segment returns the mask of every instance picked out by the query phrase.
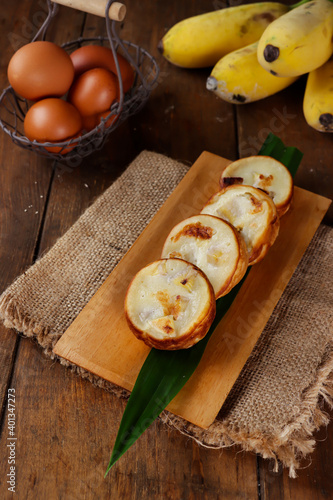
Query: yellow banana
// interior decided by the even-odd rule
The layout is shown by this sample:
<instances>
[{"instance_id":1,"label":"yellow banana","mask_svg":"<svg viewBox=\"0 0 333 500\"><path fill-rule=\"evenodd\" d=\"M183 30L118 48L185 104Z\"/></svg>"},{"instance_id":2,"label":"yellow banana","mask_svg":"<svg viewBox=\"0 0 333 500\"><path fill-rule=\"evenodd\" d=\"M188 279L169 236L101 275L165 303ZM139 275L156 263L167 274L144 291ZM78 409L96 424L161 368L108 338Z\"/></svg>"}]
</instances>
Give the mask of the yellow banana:
<instances>
[{"instance_id":1,"label":"yellow banana","mask_svg":"<svg viewBox=\"0 0 333 500\"><path fill-rule=\"evenodd\" d=\"M308 124L315 129L322 132L333 132L333 57L329 61L319 68L309 73L303 102L303 110L305 118Z\"/></svg>"},{"instance_id":2,"label":"yellow banana","mask_svg":"<svg viewBox=\"0 0 333 500\"><path fill-rule=\"evenodd\" d=\"M315 0L297 7L273 22L267 27L260 39L258 46L258 59L263 68L275 75L282 77L302 75L309 72L324 64L330 57L333 51L333 3L328 0Z\"/></svg>"},{"instance_id":3,"label":"yellow banana","mask_svg":"<svg viewBox=\"0 0 333 500\"><path fill-rule=\"evenodd\" d=\"M257 41L269 23L288 11L289 7L280 3L272 2L262 2L262 3L243 5L223 9L199 15L183 20L172 27L158 44L158 48L165 58L174 64L186 68L197 68L213 66L221 57L230 52Z\"/></svg>"},{"instance_id":4,"label":"yellow banana","mask_svg":"<svg viewBox=\"0 0 333 500\"><path fill-rule=\"evenodd\" d=\"M255 43L226 55L216 64L207 80L206 86L208 90L214 91L219 97L228 102L236 104L242 104L259 100L274 94L292 84L298 77L279 78L269 73L260 66L257 59L257 48L258 42Z\"/></svg>"}]
</instances>

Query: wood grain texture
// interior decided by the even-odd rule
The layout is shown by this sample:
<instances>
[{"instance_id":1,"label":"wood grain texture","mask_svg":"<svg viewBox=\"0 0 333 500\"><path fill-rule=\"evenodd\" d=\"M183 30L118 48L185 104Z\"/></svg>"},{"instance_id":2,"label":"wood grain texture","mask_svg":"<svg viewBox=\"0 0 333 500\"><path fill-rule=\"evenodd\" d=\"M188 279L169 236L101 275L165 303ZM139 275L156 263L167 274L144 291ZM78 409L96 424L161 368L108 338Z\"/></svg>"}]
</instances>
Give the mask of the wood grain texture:
<instances>
[{"instance_id":1,"label":"wood grain texture","mask_svg":"<svg viewBox=\"0 0 333 500\"><path fill-rule=\"evenodd\" d=\"M193 162L204 149L233 160L244 154L244 148L255 147L246 139L254 136L259 147L276 109L282 112L286 104L291 114L299 114L278 135L290 145L296 145L306 152L306 168L302 166L302 187L329 197L333 179L330 161L333 149L330 136L326 135L317 140L320 134L304 126L299 108L293 101L301 99L301 92L294 88L253 105L234 108L205 90L205 80L210 70L189 71L174 67L162 58L157 51L157 42L174 23L186 17L226 6L225 1L186 0L182 2L142 1L127 0L127 17L118 30L122 37L142 46L155 56L161 68L159 83L145 108L115 131L103 149L73 167L58 163L45 207L45 219L37 223L29 212L29 219L22 218L21 210L44 199L48 189L52 165L46 160L19 150L1 132L0 137L1 168L0 213L1 260L1 287L5 288L17 275L33 262L36 244L41 255L61 236L96 197L105 190L142 149L151 149L189 164ZM125 403L75 376L56 363L44 358L39 348L29 340L20 340L19 349L15 358L16 333L1 329L0 379L4 387L9 379L18 392L17 409L19 446L17 450L17 498L86 499L106 498L119 499L252 499L258 499L257 466L255 455L234 449L220 451L201 449L191 440L157 422L151 426L104 480L103 476L124 408ZM332 448L332 426L328 426L327 436L320 433L316 452L311 457L312 465L299 473L299 479L291 480L284 474L278 475L271 483L271 474L265 475L266 461L260 462L261 499L285 498L330 498L331 484L329 479L333 461ZM45 13L45 0L3 0L1 4L0 59L0 80L6 81L5 71L10 55L34 34ZM61 7L48 35L51 40L65 41L75 38L81 33L85 36L104 33L104 20ZM4 479L7 473L6 424L7 412L3 413L0 442L0 498L9 498ZM42 226L41 241L36 234ZM15 362L13 377L10 367Z\"/></svg>"},{"instance_id":2,"label":"wood grain texture","mask_svg":"<svg viewBox=\"0 0 333 500\"><path fill-rule=\"evenodd\" d=\"M309 458L305 459L302 467L297 473L298 477L295 479L290 479L287 473L280 468L278 472L273 472L273 465L271 461L266 461L259 457L261 493L263 499L286 500L293 500L299 498L303 500L330 500L332 496L333 486L333 480L330 449L332 451L333 441L333 435L329 428L323 428L317 432L315 436L317 441L316 448ZM330 418L333 418L333 412L329 411Z\"/></svg>"},{"instance_id":3,"label":"wood grain texture","mask_svg":"<svg viewBox=\"0 0 333 500\"><path fill-rule=\"evenodd\" d=\"M125 404L113 396L95 388L88 382L74 376L57 364L44 359L40 351L32 342L25 340L22 344L11 384L19 393L17 412L20 417L18 427L20 446L17 462L20 474L17 484L17 496L31 498L92 498L166 498L201 499L242 497L257 498L256 461L254 455L241 453L235 455L234 450L222 452L201 449L189 439L157 422L151 427L104 481L103 477ZM191 141L173 140L169 125L177 122L180 133L182 117L186 116L186 95L195 102L196 93L200 86L200 77L192 90L184 87L178 90L170 67L169 75L156 91L162 98L169 93L166 105L172 103L172 94L179 97L178 109L174 113L167 112L163 134L167 133L166 143L161 142L156 129L159 121L158 101L153 101L138 115L115 131L103 150L72 167L57 165L48 201L39 253L41 256L70 227L89 204L110 185L141 149L152 149L186 161L194 161L199 144L193 152ZM168 19L164 14L164 4L157 9L150 4L145 7L127 1L133 19L140 19L144 7L155 27L155 39L158 26L163 30L164 22L172 23L173 9L169 8ZM122 30L125 37L157 53L151 32L133 22L127 22ZM82 31L84 37L105 32L103 20L88 15ZM61 23L60 34L68 39L76 35L70 32L76 22L76 17ZM208 122L210 118L207 113L202 132L203 140L214 142ZM225 154L234 153L236 141L229 129ZM206 101L197 100L193 115L205 116ZM5 459L0 467L0 476L4 477L6 465ZM7 432L3 432L0 447L3 451ZM203 8L203 1L191 7L195 10L199 4ZM55 33L60 25L56 22L53 29ZM151 125L147 126L145 119L150 120ZM1 482L0 491L5 486Z\"/></svg>"},{"instance_id":4,"label":"wood grain texture","mask_svg":"<svg viewBox=\"0 0 333 500\"><path fill-rule=\"evenodd\" d=\"M16 388L17 431L18 442L17 453L17 498L38 498L75 500L79 498L89 499L102 498L122 499L159 498L196 500L225 498L232 500L236 497L255 499L257 494L255 456L230 450L220 451L200 449L193 441L157 421L151 427L129 451L126 457L112 470L107 479L103 478L120 419L126 403L93 386L52 361L41 356L39 348L30 341L26 340L20 343L19 354L12 381L12 387ZM5 478L7 464L3 459L0 463L0 477ZM3 432L0 441L0 450L6 449L7 433Z\"/></svg>"},{"instance_id":5,"label":"wood grain texture","mask_svg":"<svg viewBox=\"0 0 333 500\"><path fill-rule=\"evenodd\" d=\"M327 210L331 202L327 199L295 187L293 204L290 210L281 221L280 233L274 245L261 263L253 267L232 306L215 330L199 366L189 381L168 407L170 411L203 428L207 428L214 420L243 367L282 293ZM222 171L230 162L225 159L204 151L122 260L55 346L54 353L97 375L126 389L131 390L149 350L146 345L135 338L128 327L123 310L124 299L129 282L135 274L147 264L160 258L162 247L166 237L175 224L187 217L198 213L211 195L219 189L218 182Z\"/></svg>"},{"instance_id":6,"label":"wood grain texture","mask_svg":"<svg viewBox=\"0 0 333 500\"><path fill-rule=\"evenodd\" d=\"M298 147L304 154L302 162L295 178L296 185L329 198L333 197L332 152L332 139L331 134L324 134L310 128L305 121L302 110L303 98L306 80L306 74L290 87L279 93L261 101L244 106L237 106L235 110L236 115L238 139L238 153L241 158L253 154L257 151L268 132L272 132L279 136L287 145ZM314 499L323 500L331 497L332 485L332 465L333 457L331 444L333 432L331 424L327 429L314 434L314 438L318 440L315 451L304 464L305 469L298 471L298 479L290 479L286 471L273 472L273 467L271 463L258 457L258 465L261 500L279 499ZM329 225L333 225L333 205L331 205L323 221ZM230 5L238 5L238 0L231 0ZM327 436L325 440L321 440L323 433ZM251 3L251 0L246 0L241 3ZM293 1L282 2L291 5Z\"/></svg>"},{"instance_id":7,"label":"wood grain texture","mask_svg":"<svg viewBox=\"0 0 333 500\"><path fill-rule=\"evenodd\" d=\"M0 293L21 273L32 264L47 200L47 195L52 175L52 165L50 161L41 160L35 156L28 157L25 151L14 146L10 138L1 131L0 138L0 236ZM1 89L9 85L5 69L15 50L24 43L30 40L35 28L34 23L26 24L18 29L17 19L35 18L41 9L35 5L31 6L29 2L22 2L18 4L6 1L1 11L1 24L5 29L0 30L1 61L0 84ZM1 326L0 361L0 388L1 414L3 418L3 408L7 395L7 387L10 380L19 338L14 334Z\"/></svg>"},{"instance_id":8,"label":"wood grain texture","mask_svg":"<svg viewBox=\"0 0 333 500\"><path fill-rule=\"evenodd\" d=\"M53 2L85 12L105 18L105 12L107 4L107 0L92 0L88 3L83 0L53 0ZM119 2L113 2L109 10L109 18L116 21L123 21L125 17L126 13L126 9L125 5Z\"/></svg>"}]
</instances>

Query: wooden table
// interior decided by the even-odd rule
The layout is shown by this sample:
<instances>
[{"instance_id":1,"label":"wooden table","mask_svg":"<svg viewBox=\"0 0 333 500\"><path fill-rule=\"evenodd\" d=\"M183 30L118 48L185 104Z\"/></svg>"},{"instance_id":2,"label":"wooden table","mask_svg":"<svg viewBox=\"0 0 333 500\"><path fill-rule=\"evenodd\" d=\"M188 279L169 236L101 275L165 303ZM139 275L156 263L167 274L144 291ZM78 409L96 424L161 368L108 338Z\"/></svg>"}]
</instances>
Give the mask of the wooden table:
<instances>
[{"instance_id":1,"label":"wooden table","mask_svg":"<svg viewBox=\"0 0 333 500\"><path fill-rule=\"evenodd\" d=\"M318 444L314 453L305 461L297 479L289 479L287 471L272 472L272 463L252 453L245 453L236 448L219 451L200 448L195 442L156 421L103 480L103 476L124 408L126 403L79 378L56 362L46 359L35 342L21 338L1 325L0 362L1 427L0 498L11 498L6 485L8 470L7 395L9 389L16 389L16 470L16 498L47 499L119 498L124 499L166 498L175 499L317 499L332 498L333 435L332 426L317 433ZM5 289L12 281L55 243L83 212L121 173L132 159L143 149L154 150L191 165L204 149L231 159L256 153L268 132L273 131L289 145L298 146L305 154L296 179L295 184L330 198L333 191L332 136L314 131L306 124L302 115L302 99L305 82L303 78L292 87L259 103L236 107L223 102L204 89L208 70L182 70L167 63L157 51L157 43L169 27L183 18L225 6L224 2L199 0L171 1L127 0L128 14L121 30L122 37L143 46L157 58L161 71L158 85L146 107L116 130L103 150L90 156L75 168L68 169L14 146L4 133L0 134L0 179L1 191L0 228L1 234L0 267L1 290ZM28 41L45 15L45 3L41 0L1 0L1 87L7 86L6 67L14 50ZM79 36L104 32L104 20L62 6L48 37L59 44ZM333 224L333 208L324 219Z\"/></svg>"}]
</instances>

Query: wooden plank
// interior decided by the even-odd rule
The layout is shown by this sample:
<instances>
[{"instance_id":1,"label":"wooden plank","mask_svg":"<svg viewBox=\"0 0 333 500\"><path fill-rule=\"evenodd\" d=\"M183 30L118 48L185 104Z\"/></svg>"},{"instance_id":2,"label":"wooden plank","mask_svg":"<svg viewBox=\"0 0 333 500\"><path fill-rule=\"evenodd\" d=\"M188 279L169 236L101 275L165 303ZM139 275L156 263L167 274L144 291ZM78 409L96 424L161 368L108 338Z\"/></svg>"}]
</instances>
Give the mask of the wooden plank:
<instances>
[{"instance_id":1,"label":"wooden plank","mask_svg":"<svg viewBox=\"0 0 333 500\"><path fill-rule=\"evenodd\" d=\"M234 123L234 115L232 106L222 101L206 90L205 83L210 71L209 69L189 70L177 67L171 64L159 54L157 47L158 42L169 28L182 19L215 9L213 3L209 4L203 0L195 0L190 2L145 2L144 11L146 15L137 16L135 6L132 1L127 3L127 14L124 29L120 32L123 38L134 42L149 50L158 62L160 69L158 84L154 90L148 103L139 114L130 118L131 132L131 137L135 146L141 150L143 147L169 156L185 163L193 163L199 156L204 149L221 156L236 160L237 150ZM154 20L147 30L147 18Z\"/></svg>"},{"instance_id":2,"label":"wooden plank","mask_svg":"<svg viewBox=\"0 0 333 500\"><path fill-rule=\"evenodd\" d=\"M332 160L332 146L331 135L318 132L309 127L305 121L302 109L302 104L306 80L306 74L295 84L283 91L269 98L248 105L236 107L239 156L244 157L254 153L262 143L269 132L273 132L281 138L285 144L297 147L305 154L295 179L296 184L303 188L330 198L333 192L333 179L331 166ZM331 424L327 429L327 439L318 443L315 452L307 459L302 462L303 469L299 471L297 479L289 479L287 471L280 470L277 474L272 471L272 464L268 461L258 458L258 464L261 499L292 499L301 498L305 500L315 498L321 499L328 498L332 490L331 471L333 466L332 441L333 430ZM332 225L333 221L333 208L332 204L324 218L325 223ZM326 430L320 432L319 436L326 434ZM289 1L284 3L293 3Z\"/></svg>"},{"instance_id":3,"label":"wooden plank","mask_svg":"<svg viewBox=\"0 0 333 500\"><path fill-rule=\"evenodd\" d=\"M1 325L0 330L1 341L0 346L0 397L2 404L1 418L3 418L4 406L5 402L7 398L8 388L10 384L11 377L13 368L15 362L16 354L16 349L18 345L19 339L14 337L12 333L7 330Z\"/></svg>"},{"instance_id":4,"label":"wooden plank","mask_svg":"<svg viewBox=\"0 0 333 500\"><path fill-rule=\"evenodd\" d=\"M159 498L193 500L211 500L243 498L257 499L255 456L244 453L235 453L234 449L220 451L201 448L192 440L158 421L154 422L150 428L126 454L104 480L104 475L119 424L126 402L94 386L89 382L73 375L70 371L42 356L39 347L27 340L20 342L18 357L20 362L16 363L11 386L16 389L16 434L17 438L16 457L17 472L16 481L16 498L35 498L56 499L99 498L126 499ZM8 471L6 443L8 434L6 424L0 442L3 458L0 462L0 473L4 479ZM6 499L5 484L0 484L0 491Z\"/></svg>"},{"instance_id":5,"label":"wooden plank","mask_svg":"<svg viewBox=\"0 0 333 500\"><path fill-rule=\"evenodd\" d=\"M35 498L129 498L134 499L151 498L213 499L257 498L255 457L251 454L235 453L234 449L223 452L201 448L193 441L157 421L152 425L104 480L103 476L126 402L96 388L57 364L44 358L39 348L27 339L21 342L12 383L18 393L17 405L19 446L17 450L17 462L20 474L17 480L17 498L28 495ZM166 153L184 161L194 161L197 155L190 140L183 141L182 135L173 135L167 127L178 122L177 131L182 130L181 121L186 120L188 108L202 126L202 140L213 144L210 113L204 111L207 100L196 100L196 93L200 86L199 77L191 89L177 85L182 79L177 69L169 65L167 77L161 80L153 101L138 116L118 129L104 148L72 168L58 165L49 198L40 250L41 255L71 226L86 207L107 188L139 151L149 149ZM126 38L155 51L157 33L172 23L177 11L183 16L190 8L180 3L171 7L162 2L139 4L131 0L126 2L128 12L124 27ZM212 132L229 139L221 145L221 153L230 156L235 153L235 140L232 129L225 122ZM163 127L163 143L159 138L159 105L167 107L172 106L173 94L178 96L177 109L166 112ZM103 28L99 19L88 16L84 36L92 36ZM205 9L206 3L202 0L191 3L192 12ZM0 477L6 477L6 455L0 464ZM72 23L70 19L63 23L60 31L66 30L70 34ZM5 432L0 447L5 450ZM154 34L146 27L153 26ZM144 13L145 23L140 19Z\"/></svg>"},{"instance_id":6,"label":"wooden plank","mask_svg":"<svg viewBox=\"0 0 333 500\"><path fill-rule=\"evenodd\" d=\"M110 303L115 303L115 311L122 311L125 290L134 273L140 269L144 263L150 262L160 255L161 246L171 227L170 220L176 223L184 218L185 214L196 213L208 197L216 191L218 177L212 173L211 183L207 183L207 169L205 169L204 155L201 162L191 168L185 179L179 185L163 206L163 211L156 216L136 242L140 246L139 250L132 249L127 255L131 260L131 269L117 266L118 272L110 277L101 288L106 291L106 295L102 292L102 299L107 310ZM133 346L133 350L128 352L129 359L123 368L118 367L121 372L121 377L116 380L121 386L125 378L128 388L132 388L138 372L138 368L144 360L149 350L145 345L130 334L125 323L124 336L118 337L121 343L117 352L122 353L128 343ZM99 323L96 328L109 329L108 324L110 317L121 323L119 332L123 331L123 316L115 318L113 309L108 316L97 314L91 303L85 309L90 317L94 317ZM118 370L112 370L113 362L119 358L114 350L108 354L113 357L103 361L103 378L109 379L111 374L117 378ZM215 172L220 172L230 162L213 155ZM66 357L63 352L58 351L64 343L62 342L57 344L55 352L59 355ZM195 187L197 185L206 186L204 194ZM79 315L76 325L80 324L82 318L84 325L85 319ZM74 341L75 356L81 356L75 346L76 342ZM143 260L136 261L137 255L142 255ZM101 343L93 349L100 348L103 353L102 343ZM146 240L155 242L147 247ZM159 242L160 247L156 252L156 241ZM192 187L196 190L196 196L193 196ZM187 198L184 194L184 185L187 192ZM69 329L68 335L71 336L73 330ZM83 358L89 352L89 347ZM76 361L81 365L77 357ZM80 335L84 334L83 329Z\"/></svg>"},{"instance_id":7,"label":"wooden plank","mask_svg":"<svg viewBox=\"0 0 333 500\"><path fill-rule=\"evenodd\" d=\"M277 241L263 261L252 269L233 305L214 332L199 367L189 381L168 407L170 411L202 427L208 427L214 420L252 350L283 291L330 204L329 200L296 187L292 208L281 221L281 229ZM124 298L128 284L134 274L148 263L159 258L164 241L172 227L186 216L198 213L205 202L218 188L220 173L228 163L226 159L207 153L203 153L123 259L55 346L54 353L126 389L132 389L139 371L149 351L146 345L136 339L129 330L123 311Z\"/></svg>"},{"instance_id":8,"label":"wooden plank","mask_svg":"<svg viewBox=\"0 0 333 500\"><path fill-rule=\"evenodd\" d=\"M325 500L331 498L333 487L332 464L332 455L333 437L332 426L322 428L314 434L313 438L317 441L314 452L302 461L301 467L297 472L297 479L290 479L288 472L280 467L278 472L274 472L272 461L259 459L260 473L261 496L262 500L267 500L273 498L276 500L292 500L300 498L303 500ZM333 414L331 409L328 414L332 420Z\"/></svg>"},{"instance_id":9,"label":"wooden plank","mask_svg":"<svg viewBox=\"0 0 333 500\"><path fill-rule=\"evenodd\" d=\"M327 199L296 188L292 210L281 221L281 227L279 237L263 261L252 269L234 303L215 330L196 373L177 396L170 406L170 410L191 421L196 414L196 425L208 426L216 416L247 360L260 335L315 232L330 203Z\"/></svg>"},{"instance_id":10,"label":"wooden plank","mask_svg":"<svg viewBox=\"0 0 333 500\"><path fill-rule=\"evenodd\" d=\"M37 157L14 145L9 137L1 129L0 134L0 183L1 187L0 198L0 221L1 235L0 258L0 293L28 266L32 263L40 229L49 186L52 175L52 162ZM22 2L16 3L8 0L4 0L1 11L1 24L7 28L0 31L0 44L1 48L0 59L0 89L5 88L8 84L6 69L12 55L21 45L28 42L37 28L37 20L41 19L46 15L37 2ZM15 358L19 338L1 325L0 364L0 400L2 409L7 395L7 387L9 383Z\"/></svg>"},{"instance_id":11,"label":"wooden plank","mask_svg":"<svg viewBox=\"0 0 333 500\"><path fill-rule=\"evenodd\" d=\"M57 365L48 361L43 368L39 364L43 358L40 352L30 341L24 341L25 353L20 352L19 368L24 358L23 370L14 375L13 383L20 389L20 442L22 446L19 461L21 475L18 484L20 496L40 498L150 498L210 498L257 498L256 488L255 456L251 454L199 449L192 441L156 423L152 426L111 472L106 481L102 478L112 442L116 434L125 403L94 388ZM157 57L162 69L159 85L145 109L115 132L104 150L84 160L76 173L74 168L69 171L60 166L56 174L62 176L53 184L42 246L44 252L73 223L82 211L112 180L142 148L153 149L184 161L194 161L203 147L222 156L235 159L236 155L234 131L229 119L232 114L232 107L221 102L209 93L204 94L205 71L189 72L171 66L158 55L155 45L161 34L177 20L227 4L218 0L209 5L203 1L179 2L135 2L127 0L128 13L123 31L127 39L140 43ZM243 129L243 137L257 135L257 124L263 129L268 123L260 122L262 109L255 104L242 112L252 114L252 119ZM314 497L321 487L321 474L315 486L316 475L311 467L304 472L312 476ZM72 23L69 19L61 28L71 36ZM94 19L88 18L87 28L98 26ZM191 127L195 127L195 141L190 140ZM2 478L7 472L4 462L1 470ZM31 378L28 386L24 378L27 372ZM25 4L27 0L15 3L15 8ZM315 171L310 181L318 182ZM303 142L300 132L298 144ZM295 134L299 133L295 121ZM161 115L165 118L161 127Z\"/></svg>"}]
</instances>

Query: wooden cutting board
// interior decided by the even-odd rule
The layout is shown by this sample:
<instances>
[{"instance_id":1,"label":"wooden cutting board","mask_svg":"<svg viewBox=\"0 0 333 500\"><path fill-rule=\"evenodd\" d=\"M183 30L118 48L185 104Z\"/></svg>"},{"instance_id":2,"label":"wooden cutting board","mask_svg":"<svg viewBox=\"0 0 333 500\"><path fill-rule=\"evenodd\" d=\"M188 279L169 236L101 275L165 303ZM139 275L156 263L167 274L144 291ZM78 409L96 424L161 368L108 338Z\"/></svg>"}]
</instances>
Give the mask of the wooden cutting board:
<instances>
[{"instance_id":1,"label":"wooden cutting board","mask_svg":"<svg viewBox=\"0 0 333 500\"><path fill-rule=\"evenodd\" d=\"M330 200L296 187L292 207L281 220L280 233L274 245L261 263L254 265L233 304L212 335L200 364L191 378L170 404L168 410L203 428L207 428L214 420L243 367L278 301L330 204ZM231 161L204 151L128 252L57 343L54 349L54 353L95 374L130 391L150 349L130 332L123 313L123 305L126 289L134 274L147 264L159 258L166 237L174 225L189 216L198 213L209 197L219 189L218 181L222 171Z\"/></svg>"}]
</instances>

